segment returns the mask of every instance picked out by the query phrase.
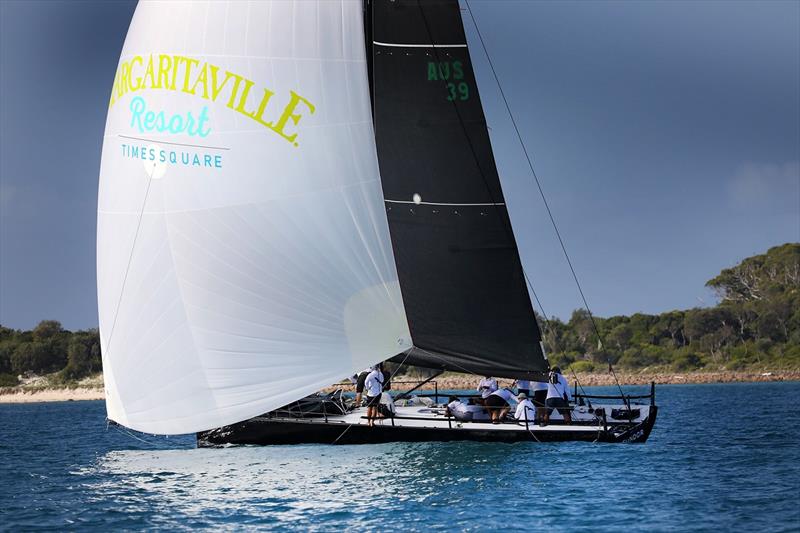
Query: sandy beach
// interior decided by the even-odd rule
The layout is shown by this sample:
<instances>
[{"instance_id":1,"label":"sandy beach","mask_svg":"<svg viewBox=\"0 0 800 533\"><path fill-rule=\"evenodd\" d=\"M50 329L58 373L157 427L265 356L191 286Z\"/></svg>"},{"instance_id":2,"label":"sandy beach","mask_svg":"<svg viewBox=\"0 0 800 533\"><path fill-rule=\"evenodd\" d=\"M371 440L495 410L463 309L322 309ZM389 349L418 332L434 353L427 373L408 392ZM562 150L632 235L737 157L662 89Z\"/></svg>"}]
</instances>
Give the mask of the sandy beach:
<instances>
[{"instance_id":1,"label":"sandy beach","mask_svg":"<svg viewBox=\"0 0 800 533\"><path fill-rule=\"evenodd\" d=\"M800 371L731 371L680 373L653 372L632 373L617 371L617 377L622 385L647 385L651 382L658 384L683 384L785 381L800 381ZM93 386L81 386L73 388L11 387L0 388L0 403L23 403L96 400L104 400L104 392L101 379L93 378ZM439 390L472 390L476 385L476 376L449 373L434 379ZM577 377L580 384L584 386L603 386L616 384L613 377L610 373L579 373ZM399 376L394 379L396 392L414 386L403 381L419 381L419 377ZM348 391L354 388L348 381L325 389L330 391L340 387ZM498 379L499 386L511 386L512 380ZM570 385L574 383L574 377L571 373L567 375ZM434 389L432 383L422 388L426 390Z\"/></svg>"},{"instance_id":2,"label":"sandy beach","mask_svg":"<svg viewBox=\"0 0 800 533\"><path fill-rule=\"evenodd\" d=\"M789 381L800 381L800 371L729 371L684 373L654 372L630 373L617 370L616 376L622 386L648 385L652 382L659 384L692 384L715 383L750 382ZM448 374L435 378L437 387L442 390L470 390L475 388L480 378L465 374ZM581 386L604 386L615 385L615 380L613 375L609 373L577 373L577 379ZM510 379L497 379L499 386L511 386L514 381ZM575 374L569 372L565 374L571 386L575 381ZM420 378L409 378L401 376L394 381L417 380ZM394 390L400 390L405 387L396 386ZM352 387L348 382L344 388Z\"/></svg>"},{"instance_id":3,"label":"sandy beach","mask_svg":"<svg viewBox=\"0 0 800 533\"><path fill-rule=\"evenodd\" d=\"M0 390L0 403L22 403L45 402L73 401L86 400L100 400L104 399L104 390L101 388L59 388L27 391L21 388L14 388L6 390Z\"/></svg>"}]
</instances>

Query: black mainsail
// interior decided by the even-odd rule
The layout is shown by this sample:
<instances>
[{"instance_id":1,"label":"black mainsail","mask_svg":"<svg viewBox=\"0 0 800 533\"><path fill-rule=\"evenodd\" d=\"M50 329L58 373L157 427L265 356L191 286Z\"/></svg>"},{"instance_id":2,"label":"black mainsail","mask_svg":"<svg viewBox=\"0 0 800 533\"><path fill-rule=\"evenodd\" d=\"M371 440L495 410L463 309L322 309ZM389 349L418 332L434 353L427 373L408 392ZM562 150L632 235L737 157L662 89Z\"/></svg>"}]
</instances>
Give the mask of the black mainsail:
<instances>
[{"instance_id":1,"label":"black mainsail","mask_svg":"<svg viewBox=\"0 0 800 533\"><path fill-rule=\"evenodd\" d=\"M392 244L414 349L394 360L427 367L500 376L541 378L548 366L541 347L541 339L498 176L472 66L457 0L374 0L367 7L368 59L371 51L371 87L377 151Z\"/></svg>"}]
</instances>

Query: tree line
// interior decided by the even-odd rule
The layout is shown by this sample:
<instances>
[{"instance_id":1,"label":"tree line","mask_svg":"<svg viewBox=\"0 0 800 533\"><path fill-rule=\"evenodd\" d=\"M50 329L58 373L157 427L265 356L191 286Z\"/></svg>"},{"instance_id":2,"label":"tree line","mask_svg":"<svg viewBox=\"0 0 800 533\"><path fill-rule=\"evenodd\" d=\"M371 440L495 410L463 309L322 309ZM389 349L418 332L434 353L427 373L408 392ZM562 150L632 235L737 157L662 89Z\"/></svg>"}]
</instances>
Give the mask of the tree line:
<instances>
[{"instance_id":1,"label":"tree line","mask_svg":"<svg viewBox=\"0 0 800 533\"><path fill-rule=\"evenodd\" d=\"M706 368L737 370L749 367L774 368L800 368L800 243L790 243L772 248L765 253L748 258L732 268L726 269L705 284L718 294L719 303L713 307L670 311L656 315L638 313L630 316L594 317L594 324L587 310L575 310L567 323L555 317L548 320L539 317L544 342L551 362L580 371L602 370L609 361L619 368L634 370L646 367L684 371ZM43 320L32 331L21 331L0 326L0 386L17 385L17 376L27 374L54 374L55 381L70 382L102 370L100 342L97 329L68 332L55 320Z\"/></svg>"},{"instance_id":2,"label":"tree line","mask_svg":"<svg viewBox=\"0 0 800 533\"><path fill-rule=\"evenodd\" d=\"M734 267L726 269L705 284L718 295L719 303L712 307L670 311L655 315L637 313L630 316L595 317L596 331L587 310L575 310L567 323L556 318L541 320L544 342L552 360L581 372L605 366L608 361L621 368L634 369L658 367L682 371L706 368L737 370L749 367L774 368L800 368L800 243L789 243L769 249L766 253L747 258Z\"/></svg>"},{"instance_id":3,"label":"tree line","mask_svg":"<svg viewBox=\"0 0 800 533\"><path fill-rule=\"evenodd\" d=\"M52 320L43 320L33 330L27 331L16 330L0 326L0 386L11 386L19 384L17 376L30 373L39 375L57 373L53 378L57 382L70 382L102 370L99 334L97 329L84 330L72 332L64 329L59 321Z\"/></svg>"}]
</instances>

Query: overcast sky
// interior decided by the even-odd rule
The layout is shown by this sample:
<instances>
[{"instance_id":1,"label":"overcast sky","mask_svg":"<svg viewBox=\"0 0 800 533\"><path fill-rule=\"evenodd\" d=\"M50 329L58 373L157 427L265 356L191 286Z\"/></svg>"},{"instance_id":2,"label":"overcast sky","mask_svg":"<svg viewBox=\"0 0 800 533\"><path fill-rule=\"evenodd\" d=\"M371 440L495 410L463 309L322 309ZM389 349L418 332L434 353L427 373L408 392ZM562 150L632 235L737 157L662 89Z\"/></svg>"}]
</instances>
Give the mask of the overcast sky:
<instances>
[{"instance_id":1,"label":"overcast sky","mask_svg":"<svg viewBox=\"0 0 800 533\"><path fill-rule=\"evenodd\" d=\"M470 1L470 5L594 313L600 315L650 313L714 303L703 284L722 269L779 243L800 241L800 1L635 2ZM135 2L12 2L0 1L0 324L28 329L42 319L57 319L70 329L97 327L95 272L96 193L106 105L117 62ZM481 49L469 16L465 11L472 54L506 196L524 263L547 314L567 318L581 303Z\"/></svg>"}]
</instances>

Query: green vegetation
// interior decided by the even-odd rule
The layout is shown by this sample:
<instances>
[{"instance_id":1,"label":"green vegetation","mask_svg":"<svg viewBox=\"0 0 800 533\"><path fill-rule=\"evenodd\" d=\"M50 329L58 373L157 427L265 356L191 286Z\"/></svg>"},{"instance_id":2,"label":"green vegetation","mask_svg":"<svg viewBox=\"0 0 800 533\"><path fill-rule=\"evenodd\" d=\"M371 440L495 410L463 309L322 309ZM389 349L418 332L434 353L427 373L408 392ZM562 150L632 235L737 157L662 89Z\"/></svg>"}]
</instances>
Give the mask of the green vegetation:
<instances>
[{"instance_id":1,"label":"green vegetation","mask_svg":"<svg viewBox=\"0 0 800 533\"><path fill-rule=\"evenodd\" d=\"M0 386L14 386L18 384L17 376L29 373L40 374L56 373L50 380L58 383L66 383L74 381L101 370L102 366L101 360L99 335L96 329L72 332L63 329L59 322L52 320L41 321L32 331L15 330L0 326Z\"/></svg>"},{"instance_id":2,"label":"green vegetation","mask_svg":"<svg viewBox=\"0 0 800 533\"><path fill-rule=\"evenodd\" d=\"M576 372L602 371L607 367L607 358L619 368L633 370L645 368L683 371L757 368L775 370L800 368L800 244L792 243L772 248L767 253L746 259L733 268L726 269L706 284L718 293L721 302L715 307L666 312L659 315L638 314L595 319L605 343L599 343L587 311L577 309L567 323L553 317L545 324L544 338L551 360L562 366L571 365ZM99 335L97 329L71 332L63 329L58 321L44 320L31 331L14 330L0 326L0 386L14 386L18 384L17 376L27 374L52 374L49 383L67 385L102 370Z\"/></svg>"},{"instance_id":3,"label":"green vegetation","mask_svg":"<svg viewBox=\"0 0 800 533\"><path fill-rule=\"evenodd\" d=\"M725 270L705 284L717 293L720 302L715 307L666 312L659 315L635 314L631 316L594 317L604 343L599 343L589 316L585 310L576 310L566 324L555 317L548 321L544 329L545 344L553 360L578 372L605 369L607 359L620 368L634 370L646 367L688 371L704 368L714 370L741 370L747 368L780 369L800 369L800 244L792 243L771 248L767 253L745 259L737 266Z\"/></svg>"}]
</instances>

